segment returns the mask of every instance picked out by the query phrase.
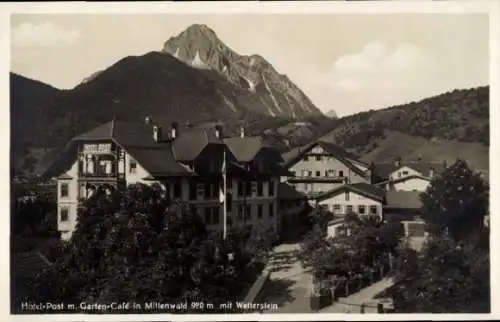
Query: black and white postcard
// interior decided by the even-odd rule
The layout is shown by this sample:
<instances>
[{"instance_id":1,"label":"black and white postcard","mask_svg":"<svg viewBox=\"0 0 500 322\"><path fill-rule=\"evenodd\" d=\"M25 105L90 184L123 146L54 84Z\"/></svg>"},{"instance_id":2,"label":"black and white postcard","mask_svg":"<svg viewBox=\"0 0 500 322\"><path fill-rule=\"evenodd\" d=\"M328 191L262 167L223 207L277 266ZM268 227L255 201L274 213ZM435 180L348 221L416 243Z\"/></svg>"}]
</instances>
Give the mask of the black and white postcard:
<instances>
[{"instance_id":1,"label":"black and white postcard","mask_svg":"<svg viewBox=\"0 0 500 322\"><path fill-rule=\"evenodd\" d=\"M494 246L494 197L496 159L493 120L498 102L500 6L495 1L336 1L332 2L72 3L48 3L0 4L2 15L3 120L5 167L4 204L5 249L4 260L5 312L13 320L63 321L214 320L324 320L375 319L431 319L453 315L453 319L490 318L500 300L493 289L499 273L489 249Z\"/></svg>"}]
</instances>

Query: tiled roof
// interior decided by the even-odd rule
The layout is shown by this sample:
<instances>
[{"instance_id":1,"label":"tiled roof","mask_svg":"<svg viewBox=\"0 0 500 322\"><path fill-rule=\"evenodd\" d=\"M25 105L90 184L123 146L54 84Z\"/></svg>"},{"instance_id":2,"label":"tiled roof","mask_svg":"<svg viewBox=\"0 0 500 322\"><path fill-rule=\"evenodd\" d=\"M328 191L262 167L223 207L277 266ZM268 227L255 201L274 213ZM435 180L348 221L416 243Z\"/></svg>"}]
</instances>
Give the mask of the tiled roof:
<instances>
[{"instance_id":1,"label":"tiled roof","mask_svg":"<svg viewBox=\"0 0 500 322\"><path fill-rule=\"evenodd\" d=\"M356 183L348 185L351 187L356 191L362 191L382 199L385 197L386 192L385 190L369 184L367 183Z\"/></svg>"},{"instance_id":2,"label":"tiled roof","mask_svg":"<svg viewBox=\"0 0 500 322\"><path fill-rule=\"evenodd\" d=\"M190 175L193 173L188 168L177 162L173 158L171 149L132 148L126 149L130 155L153 176L167 176Z\"/></svg>"},{"instance_id":3,"label":"tiled roof","mask_svg":"<svg viewBox=\"0 0 500 322\"><path fill-rule=\"evenodd\" d=\"M198 129L187 132L181 132L177 138L173 142L172 146L173 154L176 160L183 161L187 161L194 160L203 150L208 144L222 144L222 141L217 138L214 131L210 130L201 130Z\"/></svg>"},{"instance_id":4,"label":"tiled roof","mask_svg":"<svg viewBox=\"0 0 500 322\"><path fill-rule=\"evenodd\" d=\"M224 143L226 144L238 161L243 162L247 162L253 159L260 151L265 145L261 137L256 137L242 137L225 138Z\"/></svg>"},{"instance_id":5,"label":"tiled roof","mask_svg":"<svg viewBox=\"0 0 500 322\"><path fill-rule=\"evenodd\" d=\"M421 208L422 204L420 198L421 192L417 191L401 191L389 190L386 194L386 207L394 209L417 209Z\"/></svg>"},{"instance_id":6,"label":"tiled roof","mask_svg":"<svg viewBox=\"0 0 500 322\"><path fill-rule=\"evenodd\" d=\"M379 188L366 183L358 183L354 184L348 184L342 185L326 192L320 194L315 197L319 201L324 200L333 196L339 193L346 191L346 190L355 192L372 199L382 201L385 195L385 190Z\"/></svg>"},{"instance_id":7,"label":"tiled roof","mask_svg":"<svg viewBox=\"0 0 500 322\"><path fill-rule=\"evenodd\" d=\"M76 137L67 144L60 156L53 164L48 174L57 173L59 168L65 168L76 158L76 143L80 141L95 140L112 140L125 149L153 176L166 175L189 175L192 171L180 163L194 160L209 145L219 145L226 144L230 151L228 158L231 162L235 157L238 162L249 162L260 152L266 153L265 157L267 162L276 163L282 162L281 156L277 149L264 143L261 137L238 137L221 140L217 137L214 128L206 129L182 129L177 132L177 136L174 140L170 140L170 127L162 126L162 140L154 143L151 124L119 121L113 120L97 127Z\"/></svg>"}]
</instances>

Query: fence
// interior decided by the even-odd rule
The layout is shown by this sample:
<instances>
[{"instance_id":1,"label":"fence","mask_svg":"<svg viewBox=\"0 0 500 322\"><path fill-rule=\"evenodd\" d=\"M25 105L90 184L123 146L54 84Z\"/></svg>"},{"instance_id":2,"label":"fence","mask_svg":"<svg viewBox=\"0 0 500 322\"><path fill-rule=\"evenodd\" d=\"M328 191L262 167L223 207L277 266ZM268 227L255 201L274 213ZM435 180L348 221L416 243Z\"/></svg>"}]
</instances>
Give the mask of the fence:
<instances>
[{"instance_id":1,"label":"fence","mask_svg":"<svg viewBox=\"0 0 500 322\"><path fill-rule=\"evenodd\" d=\"M245 304L246 303L251 303L258 302L263 293L262 291L267 283L268 283L270 276L270 271L268 267L265 267L252 286L246 295L244 299Z\"/></svg>"},{"instance_id":2,"label":"fence","mask_svg":"<svg viewBox=\"0 0 500 322\"><path fill-rule=\"evenodd\" d=\"M313 290L310 303L312 311L317 311L332 304L342 297L346 297L359 291L364 288L369 286L379 281L391 273L394 269L391 256L389 259L384 261L368 270L363 274L358 274L346 277L330 276L325 279L318 281L314 281Z\"/></svg>"}]
</instances>

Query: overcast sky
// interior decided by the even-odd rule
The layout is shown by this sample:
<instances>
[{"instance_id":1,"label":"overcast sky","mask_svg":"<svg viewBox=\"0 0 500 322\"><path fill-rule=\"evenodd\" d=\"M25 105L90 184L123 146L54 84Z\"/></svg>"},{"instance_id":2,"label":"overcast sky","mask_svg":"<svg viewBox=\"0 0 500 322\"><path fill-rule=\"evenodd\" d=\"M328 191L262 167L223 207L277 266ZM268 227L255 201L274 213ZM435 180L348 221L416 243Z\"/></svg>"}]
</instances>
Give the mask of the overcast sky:
<instances>
[{"instance_id":1,"label":"overcast sky","mask_svg":"<svg viewBox=\"0 0 500 322\"><path fill-rule=\"evenodd\" d=\"M326 111L333 109L341 116L365 110L381 108L416 100L457 88L467 88L488 84L488 16L478 14L402 14L356 15L352 14L298 15L255 14L249 15L78 15L40 15L12 15L11 20L11 67L13 72L62 88L72 88L92 73L105 68L127 55L140 55L162 48L164 42L193 23L206 24L216 32L220 39L239 54L259 54L268 60L280 73L285 74L302 89L321 110Z\"/></svg>"}]
</instances>

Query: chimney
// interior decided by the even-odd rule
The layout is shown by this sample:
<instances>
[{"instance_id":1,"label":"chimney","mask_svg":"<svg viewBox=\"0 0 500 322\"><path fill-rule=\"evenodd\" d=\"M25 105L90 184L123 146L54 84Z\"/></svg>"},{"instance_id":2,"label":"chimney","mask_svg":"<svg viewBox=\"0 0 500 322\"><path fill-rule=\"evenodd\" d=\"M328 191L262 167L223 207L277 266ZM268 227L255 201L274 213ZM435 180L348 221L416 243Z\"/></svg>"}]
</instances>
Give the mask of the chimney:
<instances>
[{"instance_id":1,"label":"chimney","mask_svg":"<svg viewBox=\"0 0 500 322\"><path fill-rule=\"evenodd\" d=\"M147 124L151 124L152 122L152 118L149 116L147 116L144 121L146 125Z\"/></svg>"},{"instance_id":2,"label":"chimney","mask_svg":"<svg viewBox=\"0 0 500 322\"><path fill-rule=\"evenodd\" d=\"M429 170L429 178L432 178L434 175L434 170L435 169L431 168Z\"/></svg>"},{"instance_id":3,"label":"chimney","mask_svg":"<svg viewBox=\"0 0 500 322\"><path fill-rule=\"evenodd\" d=\"M154 142L158 142L162 141L163 134L162 131L162 127L157 125L153 126L153 138Z\"/></svg>"},{"instance_id":4,"label":"chimney","mask_svg":"<svg viewBox=\"0 0 500 322\"><path fill-rule=\"evenodd\" d=\"M401 158L397 157L399 158L394 159L394 166L396 167L400 167L401 163Z\"/></svg>"},{"instance_id":5,"label":"chimney","mask_svg":"<svg viewBox=\"0 0 500 322\"><path fill-rule=\"evenodd\" d=\"M222 131L222 126L220 125L216 125L215 128L215 134L218 139L222 139L223 134Z\"/></svg>"},{"instance_id":6,"label":"chimney","mask_svg":"<svg viewBox=\"0 0 500 322\"><path fill-rule=\"evenodd\" d=\"M245 137L245 129L242 125L242 127L240 127L240 137L243 138Z\"/></svg>"},{"instance_id":7,"label":"chimney","mask_svg":"<svg viewBox=\"0 0 500 322\"><path fill-rule=\"evenodd\" d=\"M178 133L178 123L176 122L172 122L171 124L170 137L171 139L175 139L177 137Z\"/></svg>"}]
</instances>

